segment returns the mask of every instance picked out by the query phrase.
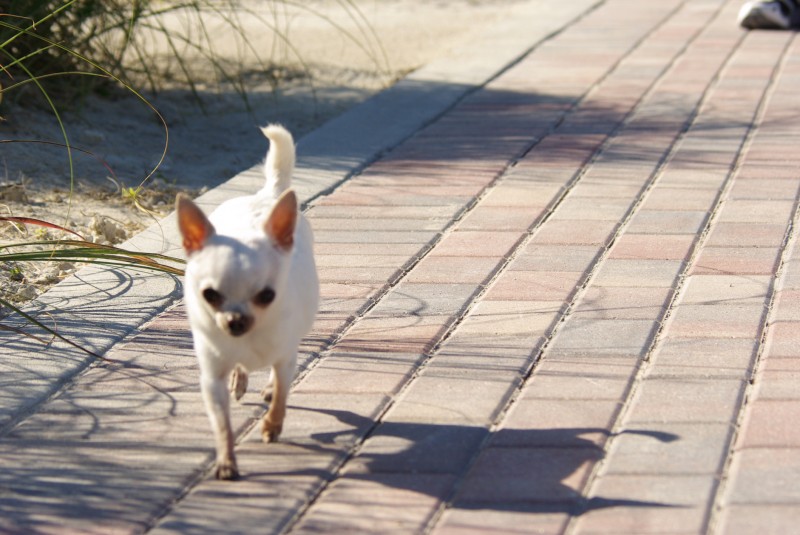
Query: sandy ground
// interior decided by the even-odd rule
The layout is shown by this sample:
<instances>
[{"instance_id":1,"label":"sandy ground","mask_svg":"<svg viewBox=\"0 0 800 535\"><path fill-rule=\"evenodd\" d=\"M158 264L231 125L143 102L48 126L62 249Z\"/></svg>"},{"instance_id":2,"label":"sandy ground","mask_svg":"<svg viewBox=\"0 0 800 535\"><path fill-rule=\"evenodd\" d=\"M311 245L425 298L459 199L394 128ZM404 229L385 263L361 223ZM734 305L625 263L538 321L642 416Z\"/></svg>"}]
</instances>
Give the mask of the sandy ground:
<instances>
[{"instance_id":1,"label":"sandy ground","mask_svg":"<svg viewBox=\"0 0 800 535\"><path fill-rule=\"evenodd\" d=\"M176 191L195 193L215 186L262 160L268 144L255 127L270 122L284 123L298 138L440 55L469 41L486 25L507 15L520 0L479 1L467 0L312 0L294 8L278 0L247 0L235 11L203 15L204 32L199 32L197 13L173 13L161 21L172 36L187 37L177 56L159 32L140 36L152 73L156 75L157 91L143 93L165 122L144 102L128 93L109 98L89 97L79 108L62 113L73 154L74 168L72 180L64 140L51 111L25 105L28 95L5 94L0 114L0 214L42 218L74 230L93 242L120 243L152 222L152 217L169 213ZM77 267L72 264L14 264L0 263L0 296L17 301L31 299ZM37 238L64 237L61 233L0 223L0 240L6 243ZM242 75L233 83L226 81L204 58L209 55L220 61L226 71ZM153 212L151 216L137 209L124 192L143 185L140 202ZM180 56L194 83L194 90L182 79L183 69L175 59Z\"/></svg>"}]
</instances>

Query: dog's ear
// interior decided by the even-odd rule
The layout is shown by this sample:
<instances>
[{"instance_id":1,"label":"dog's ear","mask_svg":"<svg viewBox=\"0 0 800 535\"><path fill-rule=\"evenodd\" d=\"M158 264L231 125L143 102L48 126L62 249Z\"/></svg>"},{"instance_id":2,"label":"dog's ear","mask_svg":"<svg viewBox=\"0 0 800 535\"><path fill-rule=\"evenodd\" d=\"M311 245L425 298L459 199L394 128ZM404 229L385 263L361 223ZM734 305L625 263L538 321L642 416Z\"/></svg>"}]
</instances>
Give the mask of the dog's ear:
<instances>
[{"instance_id":1,"label":"dog's ear","mask_svg":"<svg viewBox=\"0 0 800 535\"><path fill-rule=\"evenodd\" d=\"M214 227L202 211L190 200L188 196L179 193L176 199L176 208L178 220L178 225L183 238L183 247L189 255L202 249L207 241L215 232Z\"/></svg>"},{"instance_id":2,"label":"dog's ear","mask_svg":"<svg viewBox=\"0 0 800 535\"><path fill-rule=\"evenodd\" d=\"M264 230L266 233L280 249L287 251L293 246L295 229L298 215L298 204L296 195L293 190L288 190L283 193L274 206L271 213L264 226Z\"/></svg>"}]
</instances>

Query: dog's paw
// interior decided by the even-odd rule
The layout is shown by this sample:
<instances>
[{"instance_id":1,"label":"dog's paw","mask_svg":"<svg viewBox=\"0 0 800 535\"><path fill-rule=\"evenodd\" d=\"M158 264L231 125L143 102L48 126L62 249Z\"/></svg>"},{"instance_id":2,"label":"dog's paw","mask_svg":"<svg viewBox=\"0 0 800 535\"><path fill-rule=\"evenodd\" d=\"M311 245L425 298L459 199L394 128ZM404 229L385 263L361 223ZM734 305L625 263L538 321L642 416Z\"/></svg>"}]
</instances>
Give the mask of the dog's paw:
<instances>
[{"instance_id":1,"label":"dog's paw","mask_svg":"<svg viewBox=\"0 0 800 535\"><path fill-rule=\"evenodd\" d=\"M237 401L241 399L247 390L248 384L248 375L243 368L236 366L232 372L231 371L229 388L232 394Z\"/></svg>"},{"instance_id":2,"label":"dog's paw","mask_svg":"<svg viewBox=\"0 0 800 535\"><path fill-rule=\"evenodd\" d=\"M231 481L238 480L240 476L235 461L231 461L227 462L218 462L216 467L215 474L216 479L221 480Z\"/></svg>"},{"instance_id":3,"label":"dog's paw","mask_svg":"<svg viewBox=\"0 0 800 535\"><path fill-rule=\"evenodd\" d=\"M274 424L264 419L262 427L262 438L264 442L269 443L277 442L282 430L282 424Z\"/></svg>"},{"instance_id":4,"label":"dog's paw","mask_svg":"<svg viewBox=\"0 0 800 535\"><path fill-rule=\"evenodd\" d=\"M261 396L265 402L269 403L272 401L273 393L273 388L272 384L267 384L261 392Z\"/></svg>"}]
</instances>

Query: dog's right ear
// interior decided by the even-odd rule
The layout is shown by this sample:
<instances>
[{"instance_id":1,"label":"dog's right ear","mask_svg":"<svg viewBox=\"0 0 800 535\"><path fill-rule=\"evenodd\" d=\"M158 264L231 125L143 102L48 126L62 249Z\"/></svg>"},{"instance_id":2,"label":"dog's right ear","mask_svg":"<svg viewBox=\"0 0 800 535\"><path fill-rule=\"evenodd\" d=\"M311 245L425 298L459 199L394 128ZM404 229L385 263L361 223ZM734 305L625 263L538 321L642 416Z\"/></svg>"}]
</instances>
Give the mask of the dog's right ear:
<instances>
[{"instance_id":1,"label":"dog's right ear","mask_svg":"<svg viewBox=\"0 0 800 535\"><path fill-rule=\"evenodd\" d=\"M207 241L215 232L214 227L202 211L186 195L179 193L176 198L176 207L179 229L183 238L183 246L188 255L202 249Z\"/></svg>"}]
</instances>

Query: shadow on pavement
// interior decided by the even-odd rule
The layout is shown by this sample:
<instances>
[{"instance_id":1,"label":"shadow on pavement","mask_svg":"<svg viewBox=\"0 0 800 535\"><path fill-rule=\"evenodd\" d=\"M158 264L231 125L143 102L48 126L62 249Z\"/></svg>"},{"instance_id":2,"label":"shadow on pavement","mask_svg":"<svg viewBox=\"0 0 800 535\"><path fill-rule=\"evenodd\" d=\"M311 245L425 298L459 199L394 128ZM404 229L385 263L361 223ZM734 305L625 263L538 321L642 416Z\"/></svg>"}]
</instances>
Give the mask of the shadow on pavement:
<instances>
[{"instance_id":1,"label":"shadow on pavement","mask_svg":"<svg viewBox=\"0 0 800 535\"><path fill-rule=\"evenodd\" d=\"M616 434L600 428L528 429L504 429L492 431L482 427L442 424L386 422L375 428L356 455L348 461L348 470L343 478L365 480L390 486L408 484L407 490L432 493L455 508L531 512L558 512L576 516L592 510L613 507L680 507L679 505L638 500L634 496L628 499L584 496L580 492L593 466L604 458L603 442ZM444 494L439 487L428 488L413 479L393 477L399 474L424 475L447 475L464 479L455 485L456 494L449 487ZM317 411L334 417L343 423L358 428L372 425L372 421L352 412L317 409ZM627 431L618 434L636 434L662 442L677 441L680 437L670 433L643 430ZM323 444L336 442L336 433L311 435L313 439Z\"/></svg>"}]
</instances>

